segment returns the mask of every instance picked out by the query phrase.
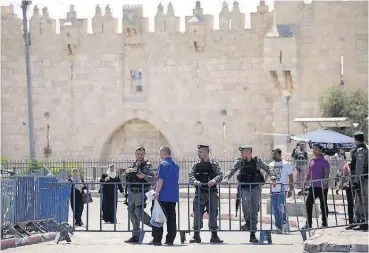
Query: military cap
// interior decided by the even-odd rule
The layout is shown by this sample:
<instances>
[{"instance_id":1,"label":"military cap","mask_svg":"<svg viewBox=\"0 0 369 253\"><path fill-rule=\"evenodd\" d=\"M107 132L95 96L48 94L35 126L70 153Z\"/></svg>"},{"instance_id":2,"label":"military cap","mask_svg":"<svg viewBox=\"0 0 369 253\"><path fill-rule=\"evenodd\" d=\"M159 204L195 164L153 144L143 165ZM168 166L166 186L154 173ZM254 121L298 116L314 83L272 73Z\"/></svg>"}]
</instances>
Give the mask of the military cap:
<instances>
[{"instance_id":1,"label":"military cap","mask_svg":"<svg viewBox=\"0 0 369 253\"><path fill-rule=\"evenodd\" d=\"M241 151L245 149L249 149L252 150L252 146L250 145L243 145L239 147L239 151Z\"/></svg>"},{"instance_id":2,"label":"military cap","mask_svg":"<svg viewBox=\"0 0 369 253\"><path fill-rule=\"evenodd\" d=\"M354 137L359 136L364 136L364 133L360 131L358 131L354 133Z\"/></svg>"},{"instance_id":3,"label":"military cap","mask_svg":"<svg viewBox=\"0 0 369 253\"><path fill-rule=\"evenodd\" d=\"M138 146L136 149L136 151L145 151L145 148L142 146Z\"/></svg>"},{"instance_id":4,"label":"military cap","mask_svg":"<svg viewBox=\"0 0 369 253\"><path fill-rule=\"evenodd\" d=\"M209 148L209 146L207 145L197 145L197 147L198 149L203 148Z\"/></svg>"},{"instance_id":5,"label":"military cap","mask_svg":"<svg viewBox=\"0 0 369 253\"><path fill-rule=\"evenodd\" d=\"M354 139L361 142L364 141L364 133L360 131L358 131L354 133Z\"/></svg>"}]
</instances>

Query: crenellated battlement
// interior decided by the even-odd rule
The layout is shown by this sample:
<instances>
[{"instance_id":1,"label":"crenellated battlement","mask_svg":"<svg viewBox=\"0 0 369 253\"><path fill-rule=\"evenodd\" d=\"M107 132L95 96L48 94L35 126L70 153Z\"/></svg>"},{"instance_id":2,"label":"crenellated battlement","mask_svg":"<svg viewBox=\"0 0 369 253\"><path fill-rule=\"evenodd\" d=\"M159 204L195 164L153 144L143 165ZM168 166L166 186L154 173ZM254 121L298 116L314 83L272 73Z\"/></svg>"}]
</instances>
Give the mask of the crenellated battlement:
<instances>
[{"instance_id":1,"label":"crenellated battlement","mask_svg":"<svg viewBox=\"0 0 369 253\"><path fill-rule=\"evenodd\" d=\"M180 20L177 9L171 3L158 5L154 21L155 32L148 32L148 19L144 16L143 5L118 6L122 18L114 17L112 9L109 5L99 5L91 12L92 22L80 16L80 10L71 6L66 8L64 18L57 20L50 17L53 11L44 6L29 6L30 46L30 67L37 156L49 157L52 149L52 157L125 157L138 145L144 145L148 152L154 153L161 144L169 144L177 157L192 156L195 144L209 139L215 156L235 156L241 141L252 145L258 154L269 154L272 148L284 148L285 139L249 134L255 132L286 132L285 122L294 118L309 117L320 117L317 98L323 90L333 85L339 85L344 89L368 88L368 1L321 1L305 4L301 1L275 1L273 11L261 0L255 12L250 14L251 28L245 29L245 15L237 1L227 0L219 6L219 30L214 29L213 20L217 19L202 6L200 1L192 0L194 9ZM2 129L5 137L1 148L4 155L10 157L27 157L27 93L24 45L21 16L20 1L15 5L1 7L1 30L4 35L1 43ZM286 113L285 95L290 97L289 115ZM291 132L298 133L300 126L291 123ZM180 32L180 22L184 23L185 33ZM60 34L55 28L60 26Z\"/></svg>"},{"instance_id":2,"label":"crenellated battlement","mask_svg":"<svg viewBox=\"0 0 369 253\"><path fill-rule=\"evenodd\" d=\"M131 10L142 9L143 11L143 5L139 4L130 4L126 5L123 5L123 9Z\"/></svg>"},{"instance_id":3,"label":"crenellated battlement","mask_svg":"<svg viewBox=\"0 0 369 253\"><path fill-rule=\"evenodd\" d=\"M149 22L148 18L143 16L143 10L144 6L140 4L123 5L122 12L123 12L122 25L122 34L130 34L130 36L141 35L149 32ZM232 10L229 10L227 2L224 2L219 14L220 24L219 30L229 30L241 32L245 29L245 14L241 13L238 2L234 0ZM200 33L207 33L214 30L213 16L207 14L201 6L201 2L197 0L192 15L184 17L185 27L185 33L190 33L195 30L199 34L199 30L204 30ZM180 17L175 15L175 9L170 2L165 11L163 5L159 4L155 20L155 28L154 33L180 33ZM92 20L92 28L93 34L97 34L118 33L118 19L113 16L110 6L106 4L105 12L102 10L103 6L97 5L95 8L95 14ZM32 30L37 33L56 33L56 26L57 20L50 17L47 7L43 7L40 15L40 7L36 5L33 8L33 13L30 18ZM81 34L87 34L88 26L88 19L82 18L77 18L77 12L74 5L70 5L69 11L66 14L66 18L59 20L61 33L65 26L77 28ZM3 6L1 14L2 19L8 19L21 20L14 13L14 5ZM264 1L261 1L258 10L259 14L271 14L268 10L268 6L266 6ZM265 19L259 19L258 21L254 20L252 24L255 28L263 26L257 22L270 22ZM8 32L12 32L11 28Z\"/></svg>"}]
</instances>

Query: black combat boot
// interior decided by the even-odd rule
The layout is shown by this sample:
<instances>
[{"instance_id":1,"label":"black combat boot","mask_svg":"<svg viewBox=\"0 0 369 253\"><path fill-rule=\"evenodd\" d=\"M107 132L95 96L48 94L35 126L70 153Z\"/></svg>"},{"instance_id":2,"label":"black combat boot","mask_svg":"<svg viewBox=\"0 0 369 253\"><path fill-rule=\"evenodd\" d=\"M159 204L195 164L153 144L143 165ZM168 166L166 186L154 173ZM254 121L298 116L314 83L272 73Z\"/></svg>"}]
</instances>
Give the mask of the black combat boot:
<instances>
[{"instance_id":1,"label":"black combat boot","mask_svg":"<svg viewBox=\"0 0 369 253\"><path fill-rule=\"evenodd\" d=\"M353 230L368 231L368 224L362 224L358 226L359 227L353 228Z\"/></svg>"},{"instance_id":2,"label":"black combat boot","mask_svg":"<svg viewBox=\"0 0 369 253\"><path fill-rule=\"evenodd\" d=\"M190 243L201 243L200 232L194 232L194 236L193 237L190 241Z\"/></svg>"},{"instance_id":3,"label":"black combat boot","mask_svg":"<svg viewBox=\"0 0 369 253\"><path fill-rule=\"evenodd\" d=\"M245 224L241 226L240 230L243 231L249 231L250 229L250 224L246 223Z\"/></svg>"},{"instance_id":4,"label":"black combat boot","mask_svg":"<svg viewBox=\"0 0 369 253\"><path fill-rule=\"evenodd\" d=\"M139 243L139 238L138 238L134 236L129 239L124 242L127 243L131 243L136 244L134 243Z\"/></svg>"},{"instance_id":5,"label":"black combat boot","mask_svg":"<svg viewBox=\"0 0 369 253\"><path fill-rule=\"evenodd\" d=\"M355 228L356 227L358 226L354 224L352 224L345 228L347 230L351 230Z\"/></svg>"},{"instance_id":6,"label":"black combat boot","mask_svg":"<svg viewBox=\"0 0 369 253\"><path fill-rule=\"evenodd\" d=\"M210 241L212 243L223 243L223 240L222 240L218 237L217 232L212 232L211 238Z\"/></svg>"},{"instance_id":7,"label":"black combat boot","mask_svg":"<svg viewBox=\"0 0 369 253\"><path fill-rule=\"evenodd\" d=\"M256 238L255 233L256 232L251 232L250 234L250 238L249 242L254 243L259 243L259 240Z\"/></svg>"}]
</instances>

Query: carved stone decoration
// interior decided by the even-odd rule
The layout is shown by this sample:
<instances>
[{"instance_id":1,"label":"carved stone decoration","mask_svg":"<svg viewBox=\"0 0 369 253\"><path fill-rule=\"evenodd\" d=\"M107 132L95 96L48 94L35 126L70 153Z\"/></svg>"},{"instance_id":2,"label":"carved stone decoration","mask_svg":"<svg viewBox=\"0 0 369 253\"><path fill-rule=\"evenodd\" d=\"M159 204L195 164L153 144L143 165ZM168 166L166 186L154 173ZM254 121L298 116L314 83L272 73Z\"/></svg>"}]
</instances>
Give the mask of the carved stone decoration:
<instances>
[{"instance_id":1,"label":"carved stone decoration","mask_svg":"<svg viewBox=\"0 0 369 253\"><path fill-rule=\"evenodd\" d=\"M112 17L112 13L111 9L109 5L106 5L105 10L105 15L103 16L108 17Z\"/></svg>"},{"instance_id":2,"label":"carved stone decoration","mask_svg":"<svg viewBox=\"0 0 369 253\"><path fill-rule=\"evenodd\" d=\"M40 17L39 13L39 9L37 5L35 5L35 7L33 9L33 14L32 19L36 18L36 19Z\"/></svg>"},{"instance_id":3,"label":"carved stone decoration","mask_svg":"<svg viewBox=\"0 0 369 253\"><path fill-rule=\"evenodd\" d=\"M228 4L225 0L222 5L222 9L224 10L228 10Z\"/></svg>"},{"instance_id":4,"label":"carved stone decoration","mask_svg":"<svg viewBox=\"0 0 369 253\"><path fill-rule=\"evenodd\" d=\"M168 5L167 10L167 14L165 15L170 16L175 16L174 9L172 4L171 1Z\"/></svg>"},{"instance_id":5,"label":"carved stone decoration","mask_svg":"<svg viewBox=\"0 0 369 253\"><path fill-rule=\"evenodd\" d=\"M42 17L45 19L50 19L49 13L48 12L48 8L46 7L45 6L42 10Z\"/></svg>"},{"instance_id":6,"label":"carved stone decoration","mask_svg":"<svg viewBox=\"0 0 369 253\"><path fill-rule=\"evenodd\" d=\"M203 124L199 121L197 121L194 126L193 129L193 130L195 134L199 134L203 133L204 129L204 128Z\"/></svg>"},{"instance_id":7,"label":"carved stone decoration","mask_svg":"<svg viewBox=\"0 0 369 253\"><path fill-rule=\"evenodd\" d=\"M67 21L72 23L72 24L76 22L77 17L75 9L75 6L74 5L70 5L70 9L68 13L67 14Z\"/></svg>"},{"instance_id":8,"label":"carved stone decoration","mask_svg":"<svg viewBox=\"0 0 369 253\"><path fill-rule=\"evenodd\" d=\"M14 14L14 8L13 4L10 4L9 7L9 14Z\"/></svg>"},{"instance_id":9,"label":"carved stone decoration","mask_svg":"<svg viewBox=\"0 0 369 253\"><path fill-rule=\"evenodd\" d=\"M95 14L94 18L101 17L102 16L101 9L101 8L98 4L95 9Z\"/></svg>"},{"instance_id":10,"label":"carved stone decoration","mask_svg":"<svg viewBox=\"0 0 369 253\"><path fill-rule=\"evenodd\" d=\"M158 8L158 12L163 12L163 8L162 3L159 3Z\"/></svg>"},{"instance_id":11,"label":"carved stone decoration","mask_svg":"<svg viewBox=\"0 0 369 253\"><path fill-rule=\"evenodd\" d=\"M234 1L233 4L233 9L238 9L239 11L239 3L236 1Z\"/></svg>"},{"instance_id":12,"label":"carved stone decoration","mask_svg":"<svg viewBox=\"0 0 369 253\"><path fill-rule=\"evenodd\" d=\"M75 135L78 131L78 129L76 125L75 124L71 124L70 126L69 124L68 130L68 134L71 135Z\"/></svg>"}]
</instances>

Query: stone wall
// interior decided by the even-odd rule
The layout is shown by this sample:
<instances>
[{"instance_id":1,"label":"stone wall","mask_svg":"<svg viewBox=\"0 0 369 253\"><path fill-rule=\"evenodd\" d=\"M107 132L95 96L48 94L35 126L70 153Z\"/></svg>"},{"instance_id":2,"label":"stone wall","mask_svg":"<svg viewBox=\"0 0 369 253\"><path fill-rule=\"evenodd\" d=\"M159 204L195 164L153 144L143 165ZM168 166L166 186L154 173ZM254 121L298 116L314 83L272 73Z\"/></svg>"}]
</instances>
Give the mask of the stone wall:
<instances>
[{"instance_id":1,"label":"stone wall","mask_svg":"<svg viewBox=\"0 0 369 253\"><path fill-rule=\"evenodd\" d=\"M290 118L319 116L317 98L324 88L340 82L340 56L344 54L345 88L365 87L367 83L367 10L367 2L329 2L298 5L296 12L290 19L285 10L292 3L276 2L274 12L268 12L268 8L262 0L257 12L251 14L252 29L244 29L241 24L245 18L235 2L231 11L225 3L220 16L221 30L212 30L212 16L206 15L198 3L191 16L187 17L186 33L179 33L179 18L175 16L173 6L168 6L167 14L159 5L155 23L155 33L148 33L147 19L142 17L142 6L125 6L123 20L123 34L116 33L117 22L107 5L104 14L98 6L93 22L93 34L87 34L87 20L77 18L76 12L72 6L66 19L61 21L61 34L55 34L55 20L50 19L47 9L42 9L42 16L37 8L30 22L31 48L31 64L37 156L44 157L43 150L49 136L53 157L125 157L147 135L154 134L149 151L156 152L154 146L169 143L177 157L196 156L196 144L203 143L211 145L213 156L237 157L238 145L246 143L253 145L256 153L268 156L270 149L277 144L272 136L260 135L252 132L286 132L286 107L283 95L286 90L291 93ZM8 7L2 7L1 25L2 33L1 59L2 99L2 153L8 157L25 158L28 153L28 138L25 63L20 21ZM298 30L289 37L281 35L278 19L285 23L299 23ZM292 132L301 132L301 127L290 122ZM280 51L285 65L280 67ZM139 126L148 130L142 132Z\"/></svg>"}]
</instances>

